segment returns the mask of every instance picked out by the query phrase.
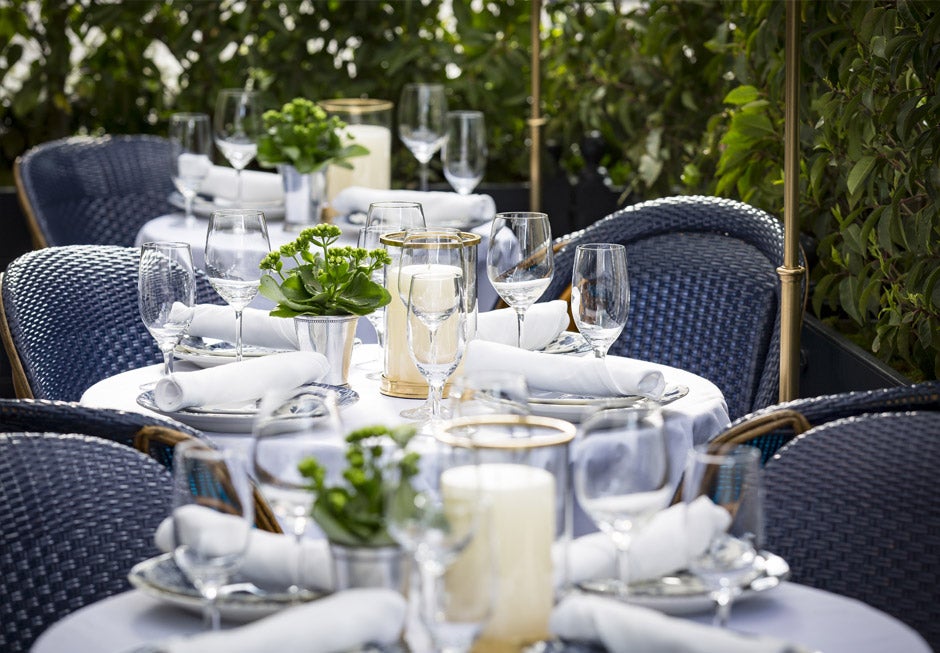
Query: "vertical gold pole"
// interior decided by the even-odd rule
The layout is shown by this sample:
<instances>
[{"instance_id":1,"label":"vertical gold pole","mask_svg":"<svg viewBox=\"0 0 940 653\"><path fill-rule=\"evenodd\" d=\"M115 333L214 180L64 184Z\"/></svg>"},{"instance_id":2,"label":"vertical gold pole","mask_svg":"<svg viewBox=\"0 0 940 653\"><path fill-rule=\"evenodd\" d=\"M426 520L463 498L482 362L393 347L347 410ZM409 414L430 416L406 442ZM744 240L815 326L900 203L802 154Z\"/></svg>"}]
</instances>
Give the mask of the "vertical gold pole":
<instances>
[{"instance_id":1,"label":"vertical gold pole","mask_svg":"<svg viewBox=\"0 0 940 653\"><path fill-rule=\"evenodd\" d=\"M531 7L531 98L532 102L531 116L528 122L530 129L530 211L541 211L541 173L540 168L541 134L540 130L545 121L540 115L540 28L541 0L532 0Z\"/></svg>"},{"instance_id":2,"label":"vertical gold pole","mask_svg":"<svg viewBox=\"0 0 940 653\"><path fill-rule=\"evenodd\" d=\"M798 397L800 336L802 317L802 309L800 298L804 268L799 265L799 195L800 153L799 130L800 76L800 0L787 0L786 13L785 61L786 69L785 92L785 134L784 207L785 248L783 265L777 270L781 280L780 371L779 396L780 401L787 401Z\"/></svg>"}]
</instances>

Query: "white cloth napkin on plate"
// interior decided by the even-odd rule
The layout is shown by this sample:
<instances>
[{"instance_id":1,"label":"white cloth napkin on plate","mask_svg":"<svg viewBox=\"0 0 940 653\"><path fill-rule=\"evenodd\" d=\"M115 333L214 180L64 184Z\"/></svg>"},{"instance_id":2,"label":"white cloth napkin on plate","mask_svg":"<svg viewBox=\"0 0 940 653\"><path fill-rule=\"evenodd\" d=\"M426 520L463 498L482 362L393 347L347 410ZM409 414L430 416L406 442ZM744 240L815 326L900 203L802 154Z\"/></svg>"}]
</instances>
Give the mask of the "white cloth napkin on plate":
<instances>
[{"instance_id":1,"label":"white cloth napkin on plate","mask_svg":"<svg viewBox=\"0 0 940 653\"><path fill-rule=\"evenodd\" d=\"M667 616L652 609L626 604L613 599L594 596L572 594L561 601L553 610L550 621L550 632L563 639L589 641L600 644L609 653L737 653L784 653L792 648L785 642L772 638L745 635L728 630Z\"/></svg>"},{"instance_id":2,"label":"white cloth napkin on plate","mask_svg":"<svg viewBox=\"0 0 940 653\"><path fill-rule=\"evenodd\" d=\"M337 653L360 650L366 644L390 645L398 639L403 629L406 613L406 602L403 596L395 591L383 589L352 589L282 611L266 618L247 625L227 630L202 633L185 639L177 638L160 643L160 650L169 653L261 653L269 651L279 653Z\"/></svg>"},{"instance_id":3,"label":"white cloth napkin on plate","mask_svg":"<svg viewBox=\"0 0 940 653\"><path fill-rule=\"evenodd\" d=\"M522 345L524 349L533 350L541 349L553 341L569 324L569 316L567 310L567 302L560 300L534 304L526 313L523 329ZM476 337L483 340L515 346L517 339L517 319L515 309L505 308L483 312L478 315Z\"/></svg>"},{"instance_id":4,"label":"white cloth napkin on plate","mask_svg":"<svg viewBox=\"0 0 940 653\"><path fill-rule=\"evenodd\" d=\"M239 572L240 576L262 588L282 591L296 582L298 569L298 558L301 552L293 536L252 529L248 547ZM176 522L171 516L163 520L154 535L155 544L160 551L169 552L174 549L174 534L175 522L183 528L198 530L216 530L224 534L227 522L239 519L198 505L188 505L176 510ZM329 590L333 588L331 555L326 539L304 539L301 560L303 564L302 577L304 586L317 589Z\"/></svg>"},{"instance_id":5,"label":"white cloth napkin on plate","mask_svg":"<svg viewBox=\"0 0 940 653\"><path fill-rule=\"evenodd\" d=\"M565 356L524 350L512 346L475 339L467 344L465 355L465 370L466 374L485 371L512 371L524 373L530 388L599 397L608 396L640 395L656 399L661 395L665 387L665 382L662 372L646 362L624 357L609 356L605 358Z\"/></svg>"},{"instance_id":6,"label":"white cloth napkin on plate","mask_svg":"<svg viewBox=\"0 0 940 653\"><path fill-rule=\"evenodd\" d=\"M470 223L480 223L492 219L496 213L495 202L491 196L484 194L473 194L464 196L454 192L433 191L384 190L355 186L351 186L340 191L332 201L331 206L339 215L348 215L354 213L367 213L370 205L375 202L390 201L418 202L422 204L423 212L428 226L455 226Z\"/></svg>"},{"instance_id":7,"label":"white cloth napkin on plate","mask_svg":"<svg viewBox=\"0 0 940 653\"><path fill-rule=\"evenodd\" d=\"M288 318L272 317L267 310L248 307L243 310L242 319L243 343L276 349L298 349L298 341L293 319ZM234 311L229 305L197 304L195 308L191 324L187 331L187 335L218 339L234 343L236 325Z\"/></svg>"},{"instance_id":8,"label":"white cloth napkin on plate","mask_svg":"<svg viewBox=\"0 0 940 653\"><path fill-rule=\"evenodd\" d=\"M714 535L724 530L730 522L730 513L706 498L701 497L688 504L678 503L655 514L649 522L636 533L631 544L628 559L630 581L638 581L656 578L688 567L689 560L704 551ZM618 577L617 551L609 535L599 532L578 537L568 545L568 580L575 583L586 580ZM564 566L556 564L555 568L559 570L558 583ZM563 548L555 551L557 556Z\"/></svg>"},{"instance_id":9,"label":"white cloth napkin on plate","mask_svg":"<svg viewBox=\"0 0 940 653\"><path fill-rule=\"evenodd\" d=\"M260 203L278 203L284 200L283 182L279 174L275 173L251 170L243 170L242 175L242 199L247 202ZM237 183L236 172L234 168L223 166L212 166L209 173L200 186L200 193L214 198L220 205L226 202L234 202L237 195Z\"/></svg>"},{"instance_id":10,"label":"white cloth napkin on plate","mask_svg":"<svg viewBox=\"0 0 940 653\"><path fill-rule=\"evenodd\" d=\"M208 406L249 401L260 398L268 391L274 389L289 389L320 380L327 374L331 365L321 353L296 351L280 353L239 362L190 372L177 372L160 379L153 390L154 402L161 411L170 412L193 406Z\"/></svg>"}]
</instances>

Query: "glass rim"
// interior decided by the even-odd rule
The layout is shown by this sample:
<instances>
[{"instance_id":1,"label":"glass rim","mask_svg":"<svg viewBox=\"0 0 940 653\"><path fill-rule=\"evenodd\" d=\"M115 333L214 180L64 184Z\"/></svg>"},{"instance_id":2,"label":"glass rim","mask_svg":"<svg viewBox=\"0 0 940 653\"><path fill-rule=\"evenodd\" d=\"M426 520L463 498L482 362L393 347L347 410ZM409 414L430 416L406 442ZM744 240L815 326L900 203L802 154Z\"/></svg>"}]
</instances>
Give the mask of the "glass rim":
<instances>
[{"instance_id":1,"label":"glass rim","mask_svg":"<svg viewBox=\"0 0 940 653\"><path fill-rule=\"evenodd\" d=\"M548 219L548 214L543 212L521 211L513 211L509 212L496 213L493 220L500 219L507 219L511 218L516 219L541 219L543 218Z\"/></svg>"},{"instance_id":2,"label":"glass rim","mask_svg":"<svg viewBox=\"0 0 940 653\"><path fill-rule=\"evenodd\" d=\"M453 110L447 112L447 116L455 116L462 117L479 116L484 117L484 112L477 110Z\"/></svg>"},{"instance_id":3,"label":"glass rim","mask_svg":"<svg viewBox=\"0 0 940 653\"><path fill-rule=\"evenodd\" d=\"M613 250L626 250L625 245L617 243L586 243L577 245L576 249L592 250L596 251Z\"/></svg>"},{"instance_id":4,"label":"glass rim","mask_svg":"<svg viewBox=\"0 0 940 653\"><path fill-rule=\"evenodd\" d=\"M382 200L375 202L371 202L369 206L370 211L372 207L389 208L418 208L423 212L423 207L421 202L401 200Z\"/></svg>"},{"instance_id":5,"label":"glass rim","mask_svg":"<svg viewBox=\"0 0 940 653\"><path fill-rule=\"evenodd\" d=\"M702 463L712 465L725 465L731 463L750 464L755 462L759 464L761 457L761 452L758 448L744 444L735 444L725 445L715 452L710 449L710 442L693 446L688 453L689 458Z\"/></svg>"},{"instance_id":6,"label":"glass rim","mask_svg":"<svg viewBox=\"0 0 940 653\"><path fill-rule=\"evenodd\" d=\"M326 111L342 111L353 114L362 114L390 110L394 107L394 103L389 100L370 98L332 98L334 99L321 100L316 103Z\"/></svg>"},{"instance_id":7,"label":"glass rim","mask_svg":"<svg viewBox=\"0 0 940 653\"><path fill-rule=\"evenodd\" d=\"M175 241L148 241L140 245L140 249L156 249L160 248L167 249L191 249L191 245L187 242Z\"/></svg>"}]
</instances>

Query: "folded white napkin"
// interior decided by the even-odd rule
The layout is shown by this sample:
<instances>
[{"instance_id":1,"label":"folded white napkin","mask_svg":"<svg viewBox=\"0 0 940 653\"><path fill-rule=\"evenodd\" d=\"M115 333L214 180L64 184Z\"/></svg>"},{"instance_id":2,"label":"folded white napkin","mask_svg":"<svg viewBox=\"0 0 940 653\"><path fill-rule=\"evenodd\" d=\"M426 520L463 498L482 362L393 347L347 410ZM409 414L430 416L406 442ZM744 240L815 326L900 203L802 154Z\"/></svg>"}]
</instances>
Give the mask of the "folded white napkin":
<instances>
[{"instance_id":1,"label":"folded white napkin","mask_svg":"<svg viewBox=\"0 0 940 653\"><path fill-rule=\"evenodd\" d=\"M255 529L251 533L247 550L239 571L240 576L262 588L283 590L296 583L298 578L302 579L304 586L316 589L331 590L333 586L331 556L326 539L304 539L302 553L291 535L272 533ZM176 510L176 523L171 516L163 520L155 533L154 540L158 549L168 553L175 548L174 524L179 523L181 527L195 530L218 531L224 537L228 522L239 519L198 505L189 505ZM298 571L299 558L304 568Z\"/></svg>"},{"instance_id":2,"label":"folded white napkin","mask_svg":"<svg viewBox=\"0 0 940 653\"><path fill-rule=\"evenodd\" d=\"M251 170L243 170L242 175L242 199L247 202L264 203L273 203L282 202L284 198L283 184L280 175L275 173ZM236 172L234 168L222 166L212 166L207 176L203 181L200 187L200 192L217 200L232 201L236 200L237 190Z\"/></svg>"},{"instance_id":3,"label":"folded white napkin","mask_svg":"<svg viewBox=\"0 0 940 653\"><path fill-rule=\"evenodd\" d=\"M465 354L465 373L469 374L477 371L515 371L524 374L530 388L591 396L609 396L640 395L656 399L661 395L665 387L665 381L662 373L650 364L639 360L609 355L605 358L562 356L525 350L502 344L476 339L468 343Z\"/></svg>"},{"instance_id":4,"label":"folded white napkin","mask_svg":"<svg viewBox=\"0 0 940 653\"><path fill-rule=\"evenodd\" d=\"M294 320L287 318L271 317L267 310L248 307L243 310L242 319L243 343L263 347L278 349L298 349L298 341L294 324ZM233 309L229 306L206 304L199 304L195 306L191 324L187 331L189 335L223 340L234 343L236 322Z\"/></svg>"},{"instance_id":5,"label":"folded white napkin","mask_svg":"<svg viewBox=\"0 0 940 653\"><path fill-rule=\"evenodd\" d=\"M656 578L688 567L689 560L704 551L714 535L723 531L731 521L729 513L706 498L702 496L688 504L679 503L657 513L633 538L628 557L630 582ZM616 549L609 535L598 532L577 538L568 545L568 580L573 583L593 579L616 578L618 574ZM555 564L560 574L556 581L561 581L562 565ZM557 557L562 548L555 551Z\"/></svg>"},{"instance_id":6,"label":"folded white napkin","mask_svg":"<svg viewBox=\"0 0 940 653\"><path fill-rule=\"evenodd\" d=\"M332 207L339 215L348 215L352 213L367 213L370 205L375 202L390 201L418 202L422 204L423 212L428 226L440 225L455 226L472 222L477 223L492 219L496 213L495 201L488 195L482 194L460 195L454 192L435 191L385 190L354 186L341 190L332 201Z\"/></svg>"},{"instance_id":7,"label":"folded white napkin","mask_svg":"<svg viewBox=\"0 0 940 653\"><path fill-rule=\"evenodd\" d=\"M534 304L526 313L523 329L522 347L529 350L538 350L552 342L569 325L568 304L562 300ZM505 308L483 312L478 314L476 337L487 341L500 343L515 347L517 339L517 319L515 309Z\"/></svg>"},{"instance_id":8,"label":"folded white napkin","mask_svg":"<svg viewBox=\"0 0 940 653\"><path fill-rule=\"evenodd\" d=\"M640 651L647 653L782 653L792 649L787 643L773 638L743 635L728 629L718 628L668 616L654 610L627 604L611 599L594 596L572 594L561 601L553 610L549 624L551 632L562 639L588 641L600 644L609 653L632 653Z\"/></svg>"},{"instance_id":9,"label":"folded white napkin","mask_svg":"<svg viewBox=\"0 0 940 653\"><path fill-rule=\"evenodd\" d=\"M406 613L406 601L400 593L384 589L355 589L341 592L319 600L284 610L274 615L247 625L227 630L202 633L186 639L176 638L160 644L159 649L168 653L256 653L270 651L281 653L337 653L360 650L367 644L390 645L398 639L403 629Z\"/></svg>"},{"instance_id":10,"label":"folded white napkin","mask_svg":"<svg viewBox=\"0 0 940 653\"><path fill-rule=\"evenodd\" d=\"M248 401L261 398L267 391L274 389L290 389L322 379L329 372L330 364L322 354L310 352L295 351L275 354L225 365L188 372L174 373L159 380L153 390L154 400L160 410L169 412L192 406L207 406Z\"/></svg>"}]
</instances>

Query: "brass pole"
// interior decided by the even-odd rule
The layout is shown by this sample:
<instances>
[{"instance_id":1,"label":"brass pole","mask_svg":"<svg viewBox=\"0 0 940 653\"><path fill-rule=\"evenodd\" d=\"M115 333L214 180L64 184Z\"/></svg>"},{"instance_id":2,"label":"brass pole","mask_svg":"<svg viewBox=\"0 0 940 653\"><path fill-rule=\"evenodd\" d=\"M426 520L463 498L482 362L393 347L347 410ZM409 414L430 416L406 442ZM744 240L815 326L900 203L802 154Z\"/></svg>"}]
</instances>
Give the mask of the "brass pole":
<instances>
[{"instance_id":1,"label":"brass pole","mask_svg":"<svg viewBox=\"0 0 940 653\"><path fill-rule=\"evenodd\" d=\"M779 398L781 402L795 399L798 394L800 338L802 317L802 308L800 300L804 268L799 265L799 160L800 46L800 18L801 0L787 0L786 14L785 63L786 67L785 100L784 220L785 240L784 263L777 270L781 280L780 371Z\"/></svg>"},{"instance_id":2,"label":"brass pole","mask_svg":"<svg viewBox=\"0 0 940 653\"><path fill-rule=\"evenodd\" d=\"M541 211L541 176L540 163L541 141L541 127L546 123L540 112L540 28L541 0L531 0L531 98L532 102L531 116L528 122L530 129L530 211Z\"/></svg>"}]
</instances>

